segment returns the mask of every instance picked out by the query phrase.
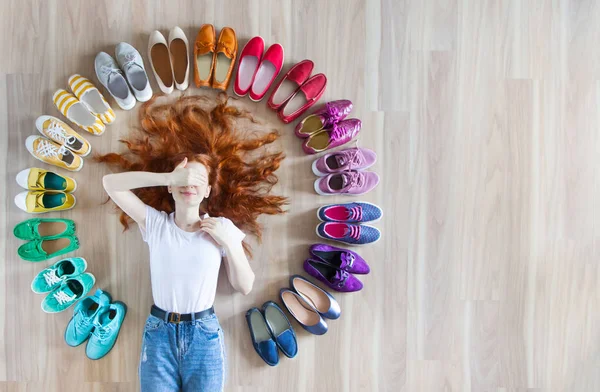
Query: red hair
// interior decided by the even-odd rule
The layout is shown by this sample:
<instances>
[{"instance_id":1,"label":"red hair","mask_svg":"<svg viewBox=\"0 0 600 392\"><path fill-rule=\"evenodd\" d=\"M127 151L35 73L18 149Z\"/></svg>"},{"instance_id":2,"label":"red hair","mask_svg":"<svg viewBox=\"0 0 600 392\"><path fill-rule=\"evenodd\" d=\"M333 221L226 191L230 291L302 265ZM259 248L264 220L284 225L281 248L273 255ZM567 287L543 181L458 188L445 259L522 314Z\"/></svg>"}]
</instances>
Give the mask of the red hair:
<instances>
[{"instance_id":1,"label":"red hair","mask_svg":"<svg viewBox=\"0 0 600 392\"><path fill-rule=\"evenodd\" d=\"M111 153L96 157L97 161L104 162L123 171L171 172L184 158L202 163L207 168L212 189L209 198L203 201L199 209L215 217L220 216L228 218L239 228L261 238L261 229L256 219L262 214L280 214L284 212L282 208L288 202L285 197L270 194L271 188L279 181L275 173L284 157L283 152L268 153L264 147L274 142L280 135L275 131L251 135L239 126L242 120L257 123L249 113L228 105L228 98L221 93L215 100L200 96L188 96L166 104L153 105L155 98L142 105L139 114L140 127L138 133L125 140L121 140L129 149L123 153ZM174 212L174 202L166 187L150 187L133 190L135 194L146 204L166 213ZM131 218L121 211L120 221L126 230L130 224Z\"/></svg>"}]
</instances>

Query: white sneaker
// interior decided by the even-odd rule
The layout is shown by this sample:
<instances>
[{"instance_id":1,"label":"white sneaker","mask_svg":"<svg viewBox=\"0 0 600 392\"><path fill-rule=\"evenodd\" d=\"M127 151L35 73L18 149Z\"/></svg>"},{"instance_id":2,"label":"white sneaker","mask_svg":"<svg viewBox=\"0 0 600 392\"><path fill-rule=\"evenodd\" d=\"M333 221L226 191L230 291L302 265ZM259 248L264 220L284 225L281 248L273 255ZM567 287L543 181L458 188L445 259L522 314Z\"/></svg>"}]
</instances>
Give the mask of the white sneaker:
<instances>
[{"instance_id":1,"label":"white sneaker","mask_svg":"<svg viewBox=\"0 0 600 392\"><path fill-rule=\"evenodd\" d=\"M108 91L113 97L119 106L124 110L130 110L135 106L136 100L130 89L122 71L114 59L108 54L104 52L99 52L95 59L95 69L97 77L100 82Z\"/></svg>"},{"instance_id":2,"label":"white sneaker","mask_svg":"<svg viewBox=\"0 0 600 392\"><path fill-rule=\"evenodd\" d=\"M142 57L138 51L132 46L125 42L120 42L115 49L115 57L120 67L124 72L130 87L138 101L145 102L149 100L153 94L144 65Z\"/></svg>"},{"instance_id":3,"label":"white sneaker","mask_svg":"<svg viewBox=\"0 0 600 392\"><path fill-rule=\"evenodd\" d=\"M169 50L165 37L158 31L154 31L150 34L148 46L148 57L149 57L153 72L160 89L166 94L172 93L174 88L174 79Z\"/></svg>"},{"instance_id":4,"label":"white sneaker","mask_svg":"<svg viewBox=\"0 0 600 392\"><path fill-rule=\"evenodd\" d=\"M182 29L177 26L170 30L168 41L169 41L169 49L173 71L175 86L177 89L182 91L187 89L189 85L189 71L190 67L189 54L189 46L187 38Z\"/></svg>"}]
</instances>

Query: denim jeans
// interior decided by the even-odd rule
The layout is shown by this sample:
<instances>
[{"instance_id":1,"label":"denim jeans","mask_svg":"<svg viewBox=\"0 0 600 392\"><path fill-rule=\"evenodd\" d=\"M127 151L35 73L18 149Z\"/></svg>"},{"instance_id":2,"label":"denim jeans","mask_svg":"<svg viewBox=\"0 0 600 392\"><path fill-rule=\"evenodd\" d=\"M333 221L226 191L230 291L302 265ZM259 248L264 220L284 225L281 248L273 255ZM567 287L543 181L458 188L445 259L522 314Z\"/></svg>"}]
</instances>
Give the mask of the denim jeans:
<instances>
[{"instance_id":1,"label":"denim jeans","mask_svg":"<svg viewBox=\"0 0 600 392\"><path fill-rule=\"evenodd\" d=\"M142 392L174 392L178 391L203 392L214 392L223 391L226 365L223 333L217 318L215 314L193 321L176 324L170 323L151 315L147 319L144 331L139 370L139 374Z\"/></svg>"}]
</instances>

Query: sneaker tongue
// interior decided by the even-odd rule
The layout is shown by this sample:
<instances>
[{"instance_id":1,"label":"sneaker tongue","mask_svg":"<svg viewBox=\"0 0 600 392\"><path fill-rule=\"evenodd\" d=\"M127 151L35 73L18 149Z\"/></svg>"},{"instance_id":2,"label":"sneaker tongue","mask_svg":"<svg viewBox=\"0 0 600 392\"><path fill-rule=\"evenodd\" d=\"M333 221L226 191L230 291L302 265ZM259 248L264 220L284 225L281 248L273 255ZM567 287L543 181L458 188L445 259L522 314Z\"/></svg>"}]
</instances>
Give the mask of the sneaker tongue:
<instances>
[{"instance_id":1,"label":"sneaker tongue","mask_svg":"<svg viewBox=\"0 0 600 392\"><path fill-rule=\"evenodd\" d=\"M68 286L69 285L65 285L63 289L62 290L64 293L71 297L76 295L75 294Z\"/></svg>"},{"instance_id":2,"label":"sneaker tongue","mask_svg":"<svg viewBox=\"0 0 600 392\"><path fill-rule=\"evenodd\" d=\"M342 154L337 154L335 157L336 162L338 166L339 167L343 167L346 163L347 162L346 157Z\"/></svg>"}]
</instances>

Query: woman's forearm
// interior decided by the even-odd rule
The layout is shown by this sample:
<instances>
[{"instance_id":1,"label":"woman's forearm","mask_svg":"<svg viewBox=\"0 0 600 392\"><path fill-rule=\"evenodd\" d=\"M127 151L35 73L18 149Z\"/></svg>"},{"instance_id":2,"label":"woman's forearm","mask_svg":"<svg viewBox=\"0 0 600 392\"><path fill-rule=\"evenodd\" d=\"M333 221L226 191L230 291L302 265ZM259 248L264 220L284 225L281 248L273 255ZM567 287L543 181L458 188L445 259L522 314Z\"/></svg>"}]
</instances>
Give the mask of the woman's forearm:
<instances>
[{"instance_id":1,"label":"woman's forearm","mask_svg":"<svg viewBox=\"0 0 600 392\"><path fill-rule=\"evenodd\" d=\"M138 172L124 172L122 173L108 174L103 177L103 184L106 190L110 193L110 191L125 191L133 189L156 186L165 186L169 185L169 177L171 173Z\"/></svg>"},{"instance_id":2,"label":"woman's forearm","mask_svg":"<svg viewBox=\"0 0 600 392\"><path fill-rule=\"evenodd\" d=\"M245 295L247 295L252 289L255 277L245 253L241 242L233 244L224 247L227 258L227 271L229 280L234 289Z\"/></svg>"}]
</instances>

